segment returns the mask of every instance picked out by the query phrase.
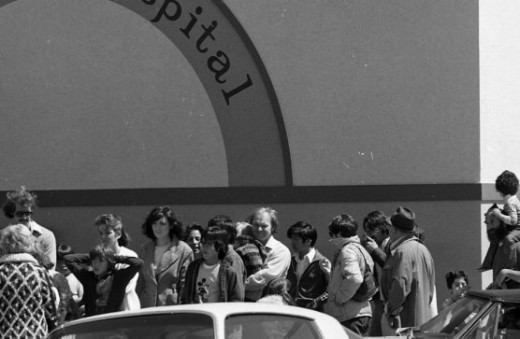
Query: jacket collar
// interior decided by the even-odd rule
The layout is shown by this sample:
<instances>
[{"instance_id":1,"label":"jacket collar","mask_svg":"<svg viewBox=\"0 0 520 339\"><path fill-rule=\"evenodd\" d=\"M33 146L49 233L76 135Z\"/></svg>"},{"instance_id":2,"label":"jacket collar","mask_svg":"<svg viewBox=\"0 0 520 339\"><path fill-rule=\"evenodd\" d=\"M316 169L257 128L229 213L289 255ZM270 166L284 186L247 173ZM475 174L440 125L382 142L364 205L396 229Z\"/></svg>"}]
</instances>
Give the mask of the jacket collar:
<instances>
[{"instance_id":1,"label":"jacket collar","mask_svg":"<svg viewBox=\"0 0 520 339\"><path fill-rule=\"evenodd\" d=\"M329 239L329 241L335 249L336 250L340 249L346 245L350 243L360 243L360 239L359 236L355 235L356 236L349 237L345 237L333 238Z\"/></svg>"}]
</instances>

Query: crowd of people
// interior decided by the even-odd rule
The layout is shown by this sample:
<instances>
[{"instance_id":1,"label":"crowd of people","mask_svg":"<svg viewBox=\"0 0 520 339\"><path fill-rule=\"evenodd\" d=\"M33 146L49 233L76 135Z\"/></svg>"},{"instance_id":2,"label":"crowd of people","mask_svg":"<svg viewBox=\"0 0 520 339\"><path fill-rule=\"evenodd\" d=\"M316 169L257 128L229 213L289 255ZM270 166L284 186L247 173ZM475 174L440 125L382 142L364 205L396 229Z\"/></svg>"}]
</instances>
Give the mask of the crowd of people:
<instances>
[{"instance_id":1,"label":"crowd of people","mask_svg":"<svg viewBox=\"0 0 520 339\"><path fill-rule=\"evenodd\" d=\"M36 206L36 195L24 187L8 194L2 211L14 222L0 231L0 332L7 338L42 338L60 323L81 317L117 311L176 304L243 301L293 305L324 312L334 317L346 327L362 335L391 335L397 328L418 326L437 314L434 259L424 242L424 233L415 221L415 213L408 208L400 206L389 216L378 210L368 213L360 225L350 214L339 214L331 219L327 228L333 255L329 259L316 248L318 232L309 222L299 221L289 226L286 233L291 249L276 238L279 225L278 212L269 207L256 208L245 220L234 221L227 215L216 215L204 225L193 223L184 226L170 207L160 206L151 210L142 223L142 232L149 239L136 253L127 247L128 238L121 216L109 213L97 216L94 221L100 242L87 253L75 253L71 247L63 243L57 245L54 234L34 220L33 213ZM504 197L504 209L495 205L485 214L490 246L480 269L493 269L494 282L491 287L513 288L520 282L520 265L520 202L517 197L518 181L513 172L505 171L496 179L496 188ZM445 274L450 296L440 304L445 308L463 296L469 285L468 277L462 270Z\"/></svg>"}]
</instances>

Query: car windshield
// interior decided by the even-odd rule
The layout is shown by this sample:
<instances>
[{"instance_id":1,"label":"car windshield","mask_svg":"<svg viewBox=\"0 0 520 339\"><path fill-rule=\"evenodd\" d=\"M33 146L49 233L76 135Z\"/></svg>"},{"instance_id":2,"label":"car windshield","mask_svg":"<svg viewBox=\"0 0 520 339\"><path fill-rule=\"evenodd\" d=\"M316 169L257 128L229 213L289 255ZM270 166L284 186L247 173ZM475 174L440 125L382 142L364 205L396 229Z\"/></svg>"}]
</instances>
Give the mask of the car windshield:
<instances>
[{"instance_id":1,"label":"car windshield","mask_svg":"<svg viewBox=\"0 0 520 339\"><path fill-rule=\"evenodd\" d=\"M484 299L469 297L465 297L453 304L442 310L438 315L419 327L419 333L438 334L448 334L452 335L457 333L468 324L470 323L472 319L488 305L490 301Z\"/></svg>"},{"instance_id":2,"label":"car windshield","mask_svg":"<svg viewBox=\"0 0 520 339\"><path fill-rule=\"evenodd\" d=\"M225 321L226 339L263 339L267 338L272 339L318 339L322 338L313 320L306 318L294 316L289 316L274 314L255 314L253 315L235 315L227 317Z\"/></svg>"},{"instance_id":3,"label":"car windshield","mask_svg":"<svg viewBox=\"0 0 520 339\"><path fill-rule=\"evenodd\" d=\"M80 324L67 326L52 333L49 339L96 339L100 338L109 339L191 339L215 339L213 320L209 315L194 313L171 313L169 314L151 315L119 318L102 320Z\"/></svg>"}]
</instances>

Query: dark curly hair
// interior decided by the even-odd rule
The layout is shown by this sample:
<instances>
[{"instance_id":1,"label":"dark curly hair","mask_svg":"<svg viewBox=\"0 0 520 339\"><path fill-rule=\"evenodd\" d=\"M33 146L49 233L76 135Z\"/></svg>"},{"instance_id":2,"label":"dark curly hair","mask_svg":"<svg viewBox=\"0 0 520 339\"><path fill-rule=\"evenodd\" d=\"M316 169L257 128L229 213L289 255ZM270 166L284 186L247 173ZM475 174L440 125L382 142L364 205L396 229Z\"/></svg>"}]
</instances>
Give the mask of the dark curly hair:
<instances>
[{"instance_id":1,"label":"dark curly hair","mask_svg":"<svg viewBox=\"0 0 520 339\"><path fill-rule=\"evenodd\" d=\"M164 217L167 221L170 227L169 237L173 240L175 237L180 240L184 238L184 234L183 225L181 221L177 217L173 210L169 207L163 206L159 206L151 210L142 226L142 233L152 240L156 240L153 230L152 225L157 221Z\"/></svg>"},{"instance_id":2,"label":"dark curly hair","mask_svg":"<svg viewBox=\"0 0 520 339\"><path fill-rule=\"evenodd\" d=\"M504 195L514 195L518 192L519 181L514 173L507 170L503 172L496 178L495 185L496 190Z\"/></svg>"},{"instance_id":3,"label":"dark curly hair","mask_svg":"<svg viewBox=\"0 0 520 339\"><path fill-rule=\"evenodd\" d=\"M335 216L332 220L328 227L329 233L330 236L334 235L338 235L342 237L351 237L357 235L358 224L353 217L347 214L340 214L342 215Z\"/></svg>"},{"instance_id":4,"label":"dark curly hair","mask_svg":"<svg viewBox=\"0 0 520 339\"><path fill-rule=\"evenodd\" d=\"M445 277L446 279L448 289L451 289L455 280L459 278L464 278L464 279L469 286L469 283L468 278L464 271L460 270L459 271L451 272L446 273Z\"/></svg>"}]
</instances>

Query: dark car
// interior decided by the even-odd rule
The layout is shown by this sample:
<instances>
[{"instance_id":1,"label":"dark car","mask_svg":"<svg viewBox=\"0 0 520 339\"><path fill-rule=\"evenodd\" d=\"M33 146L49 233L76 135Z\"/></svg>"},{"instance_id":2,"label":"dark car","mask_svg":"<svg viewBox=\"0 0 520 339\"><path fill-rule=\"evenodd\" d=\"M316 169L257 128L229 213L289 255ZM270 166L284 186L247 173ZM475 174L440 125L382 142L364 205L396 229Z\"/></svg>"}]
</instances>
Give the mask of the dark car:
<instances>
[{"instance_id":1,"label":"dark car","mask_svg":"<svg viewBox=\"0 0 520 339\"><path fill-rule=\"evenodd\" d=\"M433 338L466 339L520 339L520 289L511 289L507 290L492 290L470 291L460 300L444 309L436 316L416 329L404 329L399 332L401 338L405 337L412 338L422 338L426 339Z\"/></svg>"}]
</instances>

